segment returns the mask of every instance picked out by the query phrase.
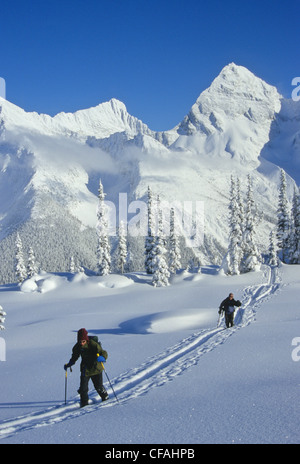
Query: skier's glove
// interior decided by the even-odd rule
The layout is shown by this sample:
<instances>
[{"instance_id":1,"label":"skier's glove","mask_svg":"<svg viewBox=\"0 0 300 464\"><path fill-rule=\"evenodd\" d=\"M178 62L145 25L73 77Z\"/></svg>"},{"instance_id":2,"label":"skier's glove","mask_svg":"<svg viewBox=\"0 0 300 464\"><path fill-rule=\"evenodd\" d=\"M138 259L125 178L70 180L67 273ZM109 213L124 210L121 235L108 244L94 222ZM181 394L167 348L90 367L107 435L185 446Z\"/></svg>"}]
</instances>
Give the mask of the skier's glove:
<instances>
[{"instance_id":1,"label":"skier's glove","mask_svg":"<svg viewBox=\"0 0 300 464\"><path fill-rule=\"evenodd\" d=\"M66 372L68 368L71 368L72 364L68 363L64 365L64 369Z\"/></svg>"},{"instance_id":2,"label":"skier's glove","mask_svg":"<svg viewBox=\"0 0 300 464\"><path fill-rule=\"evenodd\" d=\"M100 354L97 358L97 361L101 363L102 362L106 362L106 359L102 356Z\"/></svg>"}]
</instances>

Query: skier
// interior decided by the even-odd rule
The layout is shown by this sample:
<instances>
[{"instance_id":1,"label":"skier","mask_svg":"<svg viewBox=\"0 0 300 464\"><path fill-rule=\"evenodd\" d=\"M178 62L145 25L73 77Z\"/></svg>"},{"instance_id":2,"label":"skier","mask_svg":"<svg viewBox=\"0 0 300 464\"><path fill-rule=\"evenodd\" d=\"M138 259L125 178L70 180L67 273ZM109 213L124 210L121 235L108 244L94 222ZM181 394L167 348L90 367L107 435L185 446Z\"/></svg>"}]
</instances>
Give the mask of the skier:
<instances>
[{"instance_id":1,"label":"skier","mask_svg":"<svg viewBox=\"0 0 300 464\"><path fill-rule=\"evenodd\" d=\"M235 326L234 325L234 320L233 322L234 316L235 306L240 308L241 304L242 303L238 300L234 300L234 296L231 292L228 297L224 300L223 300L221 304L220 303L219 312L220 316L224 310L225 314L225 320L226 326L227 328Z\"/></svg>"},{"instance_id":2,"label":"skier","mask_svg":"<svg viewBox=\"0 0 300 464\"><path fill-rule=\"evenodd\" d=\"M87 330L83 328L77 332L77 341L72 350L72 356L69 362L63 366L65 370L72 367L81 355L82 360L80 367L81 374L80 381L80 387L78 391L80 394L80 407L88 406L88 385L90 378L92 381L94 386L102 401L106 401L109 397L107 392L103 385L102 373L104 368L102 363L106 361L108 355L106 351L102 349L101 344L90 337L89 338Z\"/></svg>"}]
</instances>

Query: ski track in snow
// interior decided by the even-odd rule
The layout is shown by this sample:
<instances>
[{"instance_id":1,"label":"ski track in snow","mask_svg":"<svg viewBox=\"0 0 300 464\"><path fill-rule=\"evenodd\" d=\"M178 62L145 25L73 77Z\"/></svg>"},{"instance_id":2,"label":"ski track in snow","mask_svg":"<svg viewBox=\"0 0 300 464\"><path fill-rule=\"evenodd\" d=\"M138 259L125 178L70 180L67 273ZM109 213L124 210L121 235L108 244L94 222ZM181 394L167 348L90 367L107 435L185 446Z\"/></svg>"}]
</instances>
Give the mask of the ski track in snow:
<instances>
[{"instance_id":1,"label":"ski track in snow","mask_svg":"<svg viewBox=\"0 0 300 464\"><path fill-rule=\"evenodd\" d=\"M59 405L4 421L0 425L0 439L7 438L19 432L47 426L94 412L101 408L111 407L124 404L146 393L152 388L162 386L167 382L172 380L178 375L182 374L185 370L198 363L201 356L222 344L238 330L248 325L255 320L255 315L258 307L277 292L280 287L279 269L266 267L264 273L264 283L243 288L242 307L237 310L235 317L235 327L228 329L221 327L201 330L182 340L161 353L150 358L138 367L132 369L111 380L112 385L118 398L118 403L110 388L110 400L103 404L95 392L90 395L90 405L82 409L79 408L79 397L77 396L68 401L67 405Z\"/></svg>"}]
</instances>

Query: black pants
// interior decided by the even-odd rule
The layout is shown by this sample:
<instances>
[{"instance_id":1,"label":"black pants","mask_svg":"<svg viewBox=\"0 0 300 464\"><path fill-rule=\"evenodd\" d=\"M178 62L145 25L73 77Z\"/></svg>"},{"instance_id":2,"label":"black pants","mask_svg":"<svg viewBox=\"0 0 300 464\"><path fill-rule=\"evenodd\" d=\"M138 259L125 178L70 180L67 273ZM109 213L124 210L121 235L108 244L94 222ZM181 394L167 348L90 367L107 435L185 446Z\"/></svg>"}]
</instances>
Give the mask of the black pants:
<instances>
[{"instance_id":1,"label":"black pants","mask_svg":"<svg viewBox=\"0 0 300 464\"><path fill-rule=\"evenodd\" d=\"M234 312L230 313L226 313L225 311L225 319L226 327L228 328L234 326Z\"/></svg>"},{"instance_id":2,"label":"black pants","mask_svg":"<svg viewBox=\"0 0 300 464\"><path fill-rule=\"evenodd\" d=\"M86 376L83 374L81 374L80 381L80 387L78 391L80 394L81 399L81 403L86 404L88 403L88 385L90 378L92 381L95 389L101 397L106 394L106 391L103 385L103 381L102 372L98 374L93 376Z\"/></svg>"}]
</instances>

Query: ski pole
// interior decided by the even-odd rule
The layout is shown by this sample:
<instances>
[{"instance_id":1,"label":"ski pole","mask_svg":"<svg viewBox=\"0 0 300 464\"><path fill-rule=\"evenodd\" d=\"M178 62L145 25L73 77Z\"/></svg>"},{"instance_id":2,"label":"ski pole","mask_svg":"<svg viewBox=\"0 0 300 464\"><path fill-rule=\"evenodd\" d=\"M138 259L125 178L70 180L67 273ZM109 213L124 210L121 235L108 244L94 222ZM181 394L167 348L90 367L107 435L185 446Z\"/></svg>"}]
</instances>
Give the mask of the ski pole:
<instances>
[{"instance_id":1,"label":"ski pole","mask_svg":"<svg viewBox=\"0 0 300 464\"><path fill-rule=\"evenodd\" d=\"M103 362L101 362L101 364L106 376L111 388L118 403L119 403L119 401L115 392L113 388L107 373L103 364Z\"/></svg>"},{"instance_id":2,"label":"ski pole","mask_svg":"<svg viewBox=\"0 0 300 464\"><path fill-rule=\"evenodd\" d=\"M67 403L67 370L66 368L65 379L65 406ZM72 373L72 369L70 366L70 370Z\"/></svg>"},{"instance_id":3,"label":"ski pole","mask_svg":"<svg viewBox=\"0 0 300 464\"><path fill-rule=\"evenodd\" d=\"M65 376L65 406L67 403L67 371L66 369Z\"/></svg>"}]
</instances>

